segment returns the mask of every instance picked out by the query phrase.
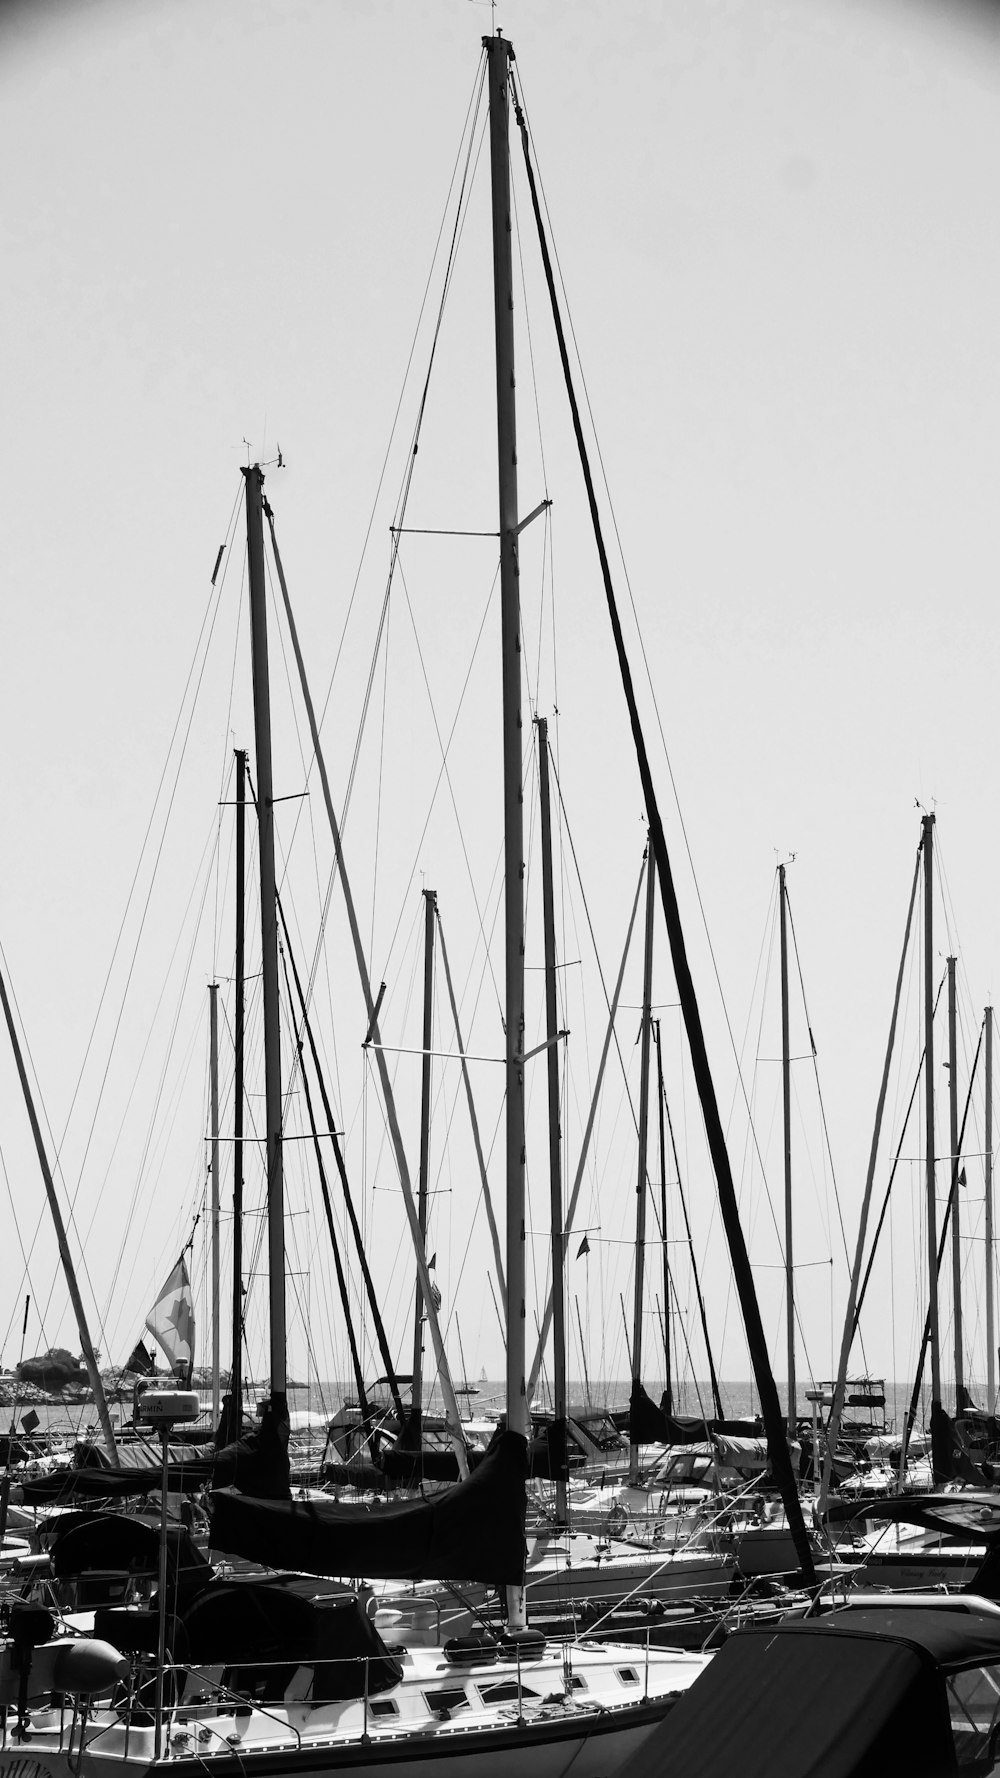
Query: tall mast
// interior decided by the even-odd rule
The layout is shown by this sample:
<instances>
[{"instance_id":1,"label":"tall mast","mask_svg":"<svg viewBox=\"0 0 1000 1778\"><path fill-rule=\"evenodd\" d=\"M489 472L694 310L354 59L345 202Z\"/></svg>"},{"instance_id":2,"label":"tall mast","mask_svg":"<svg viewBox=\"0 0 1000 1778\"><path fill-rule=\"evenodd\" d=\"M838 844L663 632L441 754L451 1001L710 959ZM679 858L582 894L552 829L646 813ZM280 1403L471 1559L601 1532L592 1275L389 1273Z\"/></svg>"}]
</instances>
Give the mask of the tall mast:
<instances>
[{"instance_id":1,"label":"tall mast","mask_svg":"<svg viewBox=\"0 0 1000 1778\"><path fill-rule=\"evenodd\" d=\"M636 1192L636 1211L632 1359L632 1397L642 1384L642 1327L647 1179L650 1044L653 936L653 918L655 906L655 864L652 847L648 845L641 1042L638 1165ZM637 1482L639 1474L639 1445L630 1439L629 1475L632 1483Z\"/></svg>"},{"instance_id":2,"label":"tall mast","mask_svg":"<svg viewBox=\"0 0 1000 1778\"><path fill-rule=\"evenodd\" d=\"M931 1358L931 1415L941 1402L937 1261L937 1225L935 1183L934 1057L933 1009L934 995L933 908L933 830L936 816L932 813L922 817L924 852L924 1003L926 1204L929 1289L928 1293Z\"/></svg>"},{"instance_id":3,"label":"tall mast","mask_svg":"<svg viewBox=\"0 0 1000 1778\"><path fill-rule=\"evenodd\" d=\"M29 1082L5 984L0 975L0 1001L2 1005L56 1236L57 1244L76 1320L85 1365L106 1448L112 1465L117 1466L118 1456L106 1398L62 1216Z\"/></svg>"},{"instance_id":4,"label":"tall mast","mask_svg":"<svg viewBox=\"0 0 1000 1778\"><path fill-rule=\"evenodd\" d=\"M986 1280L985 1305L987 1355L987 1413L994 1414L996 1376L995 1363L994 1294L993 1180L992 1128L993 1120L993 1081L992 1066L993 1006L987 1006L984 1013L985 1035L985 1126L984 1137L985 1159L985 1213Z\"/></svg>"},{"instance_id":5,"label":"tall mast","mask_svg":"<svg viewBox=\"0 0 1000 1778\"><path fill-rule=\"evenodd\" d=\"M524 960L522 742L516 438L514 367L513 283L508 121L510 44L500 36L483 38L488 63L497 410L503 732L505 917L505 1001L507 1362L506 1395L508 1429L528 1438L529 1408L525 1383L525 1137L523 1059L524 1037ZM515 1631L525 1624L524 1592L508 1588L508 1619Z\"/></svg>"},{"instance_id":6,"label":"tall mast","mask_svg":"<svg viewBox=\"0 0 1000 1778\"><path fill-rule=\"evenodd\" d=\"M244 1086L245 1036L245 823L247 756L245 751L236 749L237 783L236 810L236 932L234 1035L234 1121L232 1363L229 1394L234 1416L232 1434L238 1438L242 1419L242 1351L243 1305L242 1269Z\"/></svg>"},{"instance_id":7,"label":"tall mast","mask_svg":"<svg viewBox=\"0 0 1000 1778\"><path fill-rule=\"evenodd\" d=\"M791 1149L791 1112L787 925L786 866L781 864L779 870L780 950L783 1129L785 1233L785 1249L788 1436L795 1437L796 1417L795 1327Z\"/></svg>"},{"instance_id":8,"label":"tall mast","mask_svg":"<svg viewBox=\"0 0 1000 1778\"><path fill-rule=\"evenodd\" d=\"M947 958L949 1069L949 1179L954 1181L951 1210L953 1311L955 1380L955 1414L962 1415L964 1404L964 1382L961 1286L961 1229L960 1204L961 1176L959 1170L957 1051L956 960L954 956Z\"/></svg>"},{"instance_id":9,"label":"tall mast","mask_svg":"<svg viewBox=\"0 0 1000 1778\"><path fill-rule=\"evenodd\" d=\"M564 1277L565 1240L563 1227L559 1057L554 898L547 720L540 717L538 724L539 776L542 854L549 1142L553 1325L553 1403L557 1472L555 1480L556 1523L565 1525L568 1511L567 1488L566 1427L567 1406Z\"/></svg>"},{"instance_id":10,"label":"tall mast","mask_svg":"<svg viewBox=\"0 0 1000 1778\"><path fill-rule=\"evenodd\" d=\"M417 1204L421 1246L426 1251L431 1085L431 1062L436 894L431 890L425 890L423 1039L418 1197ZM422 1413L424 1297L420 1274L418 1269L415 1291L415 1307L410 1426L416 1433L419 1447Z\"/></svg>"},{"instance_id":11,"label":"tall mast","mask_svg":"<svg viewBox=\"0 0 1000 1778\"><path fill-rule=\"evenodd\" d=\"M449 1369L427 1267L394 1094L378 1021L379 1001L375 1001L345 859L339 825L334 807L322 744L276 538L273 517L265 501L274 560L292 646L344 898L344 903L369 1025L369 1040L373 1050L407 1218L424 1292L428 1323L445 1407L445 1415L461 1478L468 1476L468 1455L462 1431L462 1419Z\"/></svg>"},{"instance_id":12,"label":"tall mast","mask_svg":"<svg viewBox=\"0 0 1000 1778\"><path fill-rule=\"evenodd\" d=\"M660 1022L659 1017L653 1025L657 1064L661 1231L662 1243L662 1267L664 1300L663 1323L664 1367L665 1383L663 1402L664 1410L669 1417L673 1412L671 1335L670 1310L670 1274L668 1240L666 1174L665 1099Z\"/></svg>"},{"instance_id":13,"label":"tall mast","mask_svg":"<svg viewBox=\"0 0 1000 1778\"><path fill-rule=\"evenodd\" d=\"M220 1250L219 1135L218 1026L217 1009L218 983L209 985L210 1007L210 1091L211 1113L211 1292L212 1344L212 1408L213 1426L218 1426L220 1410Z\"/></svg>"},{"instance_id":14,"label":"tall mast","mask_svg":"<svg viewBox=\"0 0 1000 1778\"><path fill-rule=\"evenodd\" d=\"M272 1402L280 1409L286 1397L284 1219L281 1137L281 1099L277 924L266 601L263 543L262 473L258 464L245 471L256 761L261 909L262 978L265 1062L265 1115L267 1175L267 1214L270 1320L270 1385Z\"/></svg>"}]
</instances>

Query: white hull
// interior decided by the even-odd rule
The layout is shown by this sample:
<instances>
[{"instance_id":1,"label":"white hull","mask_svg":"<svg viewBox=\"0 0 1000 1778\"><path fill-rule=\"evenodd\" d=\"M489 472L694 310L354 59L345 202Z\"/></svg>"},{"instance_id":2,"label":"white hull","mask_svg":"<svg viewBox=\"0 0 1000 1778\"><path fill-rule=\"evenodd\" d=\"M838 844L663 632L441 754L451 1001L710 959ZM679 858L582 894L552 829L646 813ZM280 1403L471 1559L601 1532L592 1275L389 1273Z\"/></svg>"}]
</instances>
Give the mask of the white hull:
<instances>
[{"instance_id":1,"label":"white hull","mask_svg":"<svg viewBox=\"0 0 1000 1778\"><path fill-rule=\"evenodd\" d=\"M155 1761L153 1727L128 1727L117 1714L98 1708L87 1719L81 1751L81 1724L68 1709L34 1714L26 1744L12 1739L14 1712L9 1711L0 1754L0 1778L144 1778L152 1772L169 1772L173 1778L252 1778L328 1778L331 1773L379 1778L405 1773L408 1778L464 1778L475 1759L477 1778L560 1778L572 1768L574 1778L610 1778L706 1665L709 1656L619 1646L557 1648L549 1644L542 1659L517 1663L512 1658L469 1668L444 1662L439 1649L418 1649L407 1655L401 1684L373 1699L315 1705L293 1700L294 1680L282 1701L237 1715L230 1704L192 1702L165 1713L161 1759ZM482 1693L500 1685L511 1700L501 1708ZM442 1694L454 1702L433 1707ZM203 1690L210 1676L195 1675Z\"/></svg>"}]
</instances>

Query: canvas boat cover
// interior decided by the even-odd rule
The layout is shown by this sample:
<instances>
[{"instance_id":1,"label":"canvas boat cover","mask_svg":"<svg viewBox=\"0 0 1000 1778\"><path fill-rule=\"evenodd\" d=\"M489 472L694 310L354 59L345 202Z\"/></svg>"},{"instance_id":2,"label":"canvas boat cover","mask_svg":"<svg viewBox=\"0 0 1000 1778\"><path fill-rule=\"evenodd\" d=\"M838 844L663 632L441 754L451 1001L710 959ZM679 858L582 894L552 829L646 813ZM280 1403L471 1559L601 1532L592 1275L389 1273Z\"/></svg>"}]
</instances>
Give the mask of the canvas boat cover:
<instances>
[{"instance_id":1,"label":"canvas boat cover","mask_svg":"<svg viewBox=\"0 0 1000 1778\"><path fill-rule=\"evenodd\" d=\"M316 1703L374 1695L397 1684L402 1676L400 1657L388 1650L352 1589L325 1585L298 1575L214 1581L182 1611L180 1626L185 1659L198 1665L224 1665L226 1686L264 1699L281 1697L296 1667L305 1663L314 1667L310 1696Z\"/></svg>"},{"instance_id":2,"label":"canvas boat cover","mask_svg":"<svg viewBox=\"0 0 1000 1778\"><path fill-rule=\"evenodd\" d=\"M213 1484L218 1489L234 1487L259 1499L288 1501L290 1494L290 1470L288 1453L289 1423L286 1397L279 1395L270 1398L265 1402L259 1424L218 1448L214 1457Z\"/></svg>"},{"instance_id":3,"label":"canvas boat cover","mask_svg":"<svg viewBox=\"0 0 1000 1778\"><path fill-rule=\"evenodd\" d=\"M680 1417L667 1412L662 1403L657 1407L640 1381L633 1383L630 1398L628 1422L628 1435L631 1442L638 1445L656 1443L680 1445L701 1442L718 1434L735 1437L759 1438L763 1436L761 1421Z\"/></svg>"},{"instance_id":4,"label":"canvas boat cover","mask_svg":"<svg viewBox=\"0 0 1000 1778\"><path fill-rule=\"evenodd\" d=\"M75 1501L116 1499L159 1491L162 1485L162 1464L147 1465L143 1468L134 1467L110 1468L88 1467L54 1471L20 1483L21 1499L25 1505L56 1505ZM194 1459L168 1465L168 1490L177 1493L196 1493L213 1478L212 1462Z\"/></svg>"},{"instance_id":5,"label":"canvas boat cover","mask_svg":"<svg viewBox=\"0 0 1000 1778\"><path fill-rule=\"evenodd\" d=\"M760 1471L766 1469L769 1461L767 1442L764 1437L736 1437L717 1434L713 1441L718 1458L726 1466L743 1470L754 1469Z\"/></svg>"},{"instance_id":6,"label":"canvas boat cover","mask_svg":"<svg viewBox=\"0 0 1000 1778\"><path fill-rule=\"evenodd\" d=\"M873 1463L891 1463L898 1466L902 1448L902 1436L887 1434L880 1434L871 1437L864 1444L865 1455ZM908 1441L908 1458L913 1459L928 1455L931 1449L930 1435L913 1432Z\"/></svg>"},{"instance_id":7,"label":"canvas boat cover","mask_svg":"<svg viewBox=\"0 0 1000 1778\"><path fill-rule=\"evenodd\" d=\"M843 1523L861 1516L877 1517L881 1521L897 1521L913 1524L941 1535L990 1544L1000 1541L1000 1494L979 1490L965 1490L956 1492L901 1496L871 1502L834 1502L828 1507L825 1517L829 1523Z\"/></svg>"},{"instance_id":8,"label":"canvas boat cover","mask_svg":"<svg viewBox=\"0 0 1000 1778\"><path fill-rule=\"evenodd\" d=\"M887 1778L887 1774L905 1773L907 1778L944 1778L957 1771L943 1676L931 1652L920 1643L825 1619L743 1631L733 1635L620 1772L620 1778L779 1778ZM906 1615L949 1618L951 1613L911 1612Z\"/></svg>"},{"instance_id":9,"label":"canvas boat cover","mask_svg":"<svg viewBox=\"0 0 1000 1778\"><path fill-rule=\"evenodd\" d=\"M316 1575L401 1579L478 1580L490 1585L520 1584L524 1570L526 1440L504 1431L468 1480L427 1501L387 1503L372 1510L326 1500L300 1501L261 1500L222 1491L212 1493L211 1548L278 1568L289 1568Z\"/></svg>"},{"instance_id":10,"label":"canvas boat cover","mask_svg":"<svg viewBox=\"0 0 1000 1778\"><path fill-rule=\"evenodd\" d=\"M160 1554L160 1525L157 1519L122 1513L95 1515L71 1515L72 1522L58 1521L51 1549L52 1570L57 1579L78 1578L99 1573L124 1572L152 1577L158 1574ZM209 1564L184 1525L167 1524L168 1574L184 1582L204 1584L210 1575Z\"/></svg>"}]
</instances>

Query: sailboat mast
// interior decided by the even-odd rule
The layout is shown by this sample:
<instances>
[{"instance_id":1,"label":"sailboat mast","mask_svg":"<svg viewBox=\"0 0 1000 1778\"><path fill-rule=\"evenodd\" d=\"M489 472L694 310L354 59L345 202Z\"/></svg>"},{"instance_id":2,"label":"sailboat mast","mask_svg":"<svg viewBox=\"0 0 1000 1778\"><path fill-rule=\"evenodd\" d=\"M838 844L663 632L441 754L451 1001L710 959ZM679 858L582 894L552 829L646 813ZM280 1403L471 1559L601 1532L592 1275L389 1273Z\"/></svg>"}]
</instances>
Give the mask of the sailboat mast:
<instances>
[{"instance_id":1,"label":"sailboat mast","mask_svg":"<svg viewBox=\"0 0 1000 1778\"><path fill-rule=\"evenodd\" d=\"M787 928L786 866L782 863L779 867L780 960L782 1065L785 1243L788 1434L791 1439L795 1436L796 1416L795 1327L791 1147L791 1108Z\"/></svg>"},{"instance_id":2,"label":"sailboat mast","mask_svg":"<svg viewBox=\"0 0 1000 1778\"><path fill-rule=\"evenodd\" d=\"M427 1208L429 1172L429 1140L431 1085L431 1062L436 892L425 889L424 976L420 1142L417 1209L422 1250L426 1253ZM416 1279L410 1422L419 1443L422 1415L424 1297L419 1268Z\"/></svg>"},{"instance_id":3,"label":"sailboat mast","mask_svg":"<svg viewBox=\"0 0 1000 1778\"><path fill-rule=\"evenodd\" d=\"M233 1420L234 1436L238 1437L242 1418L242 1346L243 1312L242 1267L245 1012L245 821L247 757L245 751L236 749L237 783L236 809L236 890L234 1049L234 1112L232 1362L229 1391Z\"/></svg>"},{"instance_id":4,"label":"sailboat mast","mask_svg":"<svg viewBox=\"0 0 1000 1778\"><path fill-rule=\"evenodd\" d=\"M85 1365L107 1452L112 1466L118 1466L118 1456L106 1398L72 1257L38 1118L5 984L0 975L0 997L46 1193L60 1257L76 1320Z\"/></svg>"},{"instance_id":5,"label":"sailboat mast","mask_svg":"<svg viewBox=\"0 0 1000 1778\"><path fill-rule=\"evenodd\" d=\"M211 1373L213 1426L218 1427L220 1410L220 1262L219 1111L217 982L209 985L210 1007L210 1104L211 1126L211 1304L212 1326L212 1369Z\"/></svg>"},{"instance_id":6,"label":"sailboat mast","mask_svg":"<svg viewBox=\"0 0 1000 1778\"><path fill-rule=\"evenodd\" d=\"M636 1215L632 1357L632 1398L642 1383L642 1329L647 1181L650 1045L653 943L655 897L655 863L651 843L648 847L641 1041L638 1170L636 1190ZM629 1476L634 1486L639 1475L639 1446L630 1439Z\"/></svg>"},{"instance_id":7,"label":"sailboat mast","mask_svg":"<svg viewBox=\"0 0 1000 1778\"><path fill-rule=\"evenodd\" d=\"M996 1375L995 1365L994 1296L993 1172L992 1136L993 1114L993 1088L992 1057L993 1035L993 1007L988 1005L984 1014L985 1038L985 1121L984 1138L985 1160L985 1204L984 1208L986 1273L985 1307L987 1357L987 1413L994 1414Z\"/></svg>"},{"instance_id":8,"label":"sailboat mast","mask_svg":"<svg viewBox=\"0 0 1000 1778\"><path fill-rule=\"evenodd\" d=\"M508 121L510 44L500 36L483 38L488 63L497 408L503 739L505 916L506 1253L507 1308L506 1404L508 1429L527 1438L530 1416L525 1381L525 1276L524 962L522 746L518 521L514 357L512 236ZM525 1623L524 1589L508 1589L508 1617L515 1631Z\"/></svg>"},{"instance_id":9,"label":"sailboat mast","mask_svg":"<svg viewBox=\"0 0 1000 1778\"><path fill-rule=\"evenodd\" d=\"M281 1100L277 925L266 602L263 547L262 474L259 465L245 468L248 553L256 759L261 909L262 977L265 1063L265 1123L266 1131L271 1399L277 1406L286 1397L284 1237L284 1214L281 1139Z\"/></svg>"},{"instance_id":10,"label":"sailboat mast","mask_svg":"<svg viewBox=\"0 0 1000 1778\"><path fill-rule=\"evenodd\" d=\"M950 1143L949 1178L955 1180L951 1206L953 1313L954 1338L955 1414L961 1416L964 1405L964 1382L961 1280L961 1219L960 1215L962 1178L959 1169L958 1143L957 1018L956 995L956 960L954 956L947 958L949 1069L949 1133Z\"/></svg>"},{"instance_id":11,"label":"sailboat mast","mask_svg":"<svg viewBox=\"0 0 1000 1778\"><path fill-rule=\"evenodd\" d=\"M670 1274L668 1240L665 1122L665 1092L663 1071L660 1021L658 1017L653 1026L657 1064L661 1236L662 1246L664 1378L663 1408L669 1418L673 1412L671 1332L670 1309Z\"/></svg>"},{"instance_id":12,"label":"sailboat mast","mask_svg":"<svg viewBox=\"0 0 1000 1778\"><path fill-rule=\"evenodd\" d=\"M468 1475L468 1459L462 1431L461 1416L446 1357L438 1317L430 1291L431 1280L427 1274L426 1261L392 1084L378 1022L379 999L374 997L335 810L319 730L280 557L272 514L266 504L274 560L292 646L344 898L344 902L369 1024L369 1040L373 1051L409 1227L425 1295L428 1322L449 1430L461 1479Z\"/></svg>"},{"instance_id":13,"label":"sailboat mast","mask_svg":"<svg viewBox=\"0 0 1000 1778\"><path fill-rule=\"evenodd\" d=\"M929 1287L928 1297L931 1358L931 1414L941 1401L939 1330L938 1326L937 1225L935 1181L934 1060L933 1013L934 1009L933 894L933 830L936 816L932 813L922 817L923 838L924 918L924 1019L926 1208Z\"/></svg>"},{"instance_id":14,"label":"sailboat mast","mask_svg":"<svg viewBox=\"0 0 1000 1778\"><path fill-rule=\"evenodd\" d=\"M564 1281L565 1241L563 1226L558 1017L556 967L554 897L547 719L538 719L539 780L542 852L549 1141L553 1327L553 1408L555 1428L555 1507L557 1524L566 1524L568 1512L566 1434L567 1397Z\"/></svg>"}]
</instances>

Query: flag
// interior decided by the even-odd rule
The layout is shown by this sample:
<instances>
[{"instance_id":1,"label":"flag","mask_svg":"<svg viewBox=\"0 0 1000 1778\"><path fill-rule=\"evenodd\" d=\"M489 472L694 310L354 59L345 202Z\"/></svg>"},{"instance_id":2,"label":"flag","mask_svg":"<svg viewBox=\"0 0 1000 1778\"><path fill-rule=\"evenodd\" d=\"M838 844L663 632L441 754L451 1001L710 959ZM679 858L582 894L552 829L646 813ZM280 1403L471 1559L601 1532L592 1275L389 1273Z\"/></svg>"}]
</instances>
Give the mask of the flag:
<instances>
[{"instance_id":1,"label":"flag","mask_svg":"<svg viewBox=\"0 0 1000 1778\"><path fill-rule=\"evenodd\" d=\"M140 1338L122 1367L125 1372L140 1376L147 1376L153 1374L155 1367L154 1358Z\"/></svg>"},{"instance_id":2,"label":"flag","mask_svg":"<svg viewBox=\"0 0 1000 1778\"><path fill-rule=\"evenodd\" d=\"M440 1289L434 1281L431 1281L431 1297L433 1301L435 1312L440 1311L442 1300L442 1295Z\"/></svg>"},{"instance_id":3,"label":"flag","mask_svg":"<svg viewBox=\"0 0 1000 1778\"><path fill-rule=\"evenodd\" d=\"M192 1290L185 1261L183 1255L175 1266L146 1319L145 1324L165 1353L175 1373L179 1375L189 1374L194 1361L195 1328Z\"/></svg>"},{"instance_id":4,"label":"flag","mask_svg":"<svg viewBox=\"0 0 1000 1778\"><path fill-rule=\"evenodd\" d=\"M590 1245L587 1237L585 1233L579 1245L576 1256L578 1258L589 1255L590 1250Z\"/></svg>"},{"instance_id":5,"label":"flag","mask_svg":"<svg viewBox=\"0 0 1000 1778\"><path fill-rule=\"evenodd\" d=\"M22 1417L21 1426L24 1432L29 1434L35 1430L40 1423L40 1418L32 1409Z\"/></svg>"},{"instance_id":6,"label":"flag","mask_svg":"<svg viewBox=\"0 0 1000 1778\"><path fill-rule=\"evenodd\" d=\"M427 1268L429 1271L436 1268L436 1249L427 1263Z\"/></svg>"}]
</instances>

